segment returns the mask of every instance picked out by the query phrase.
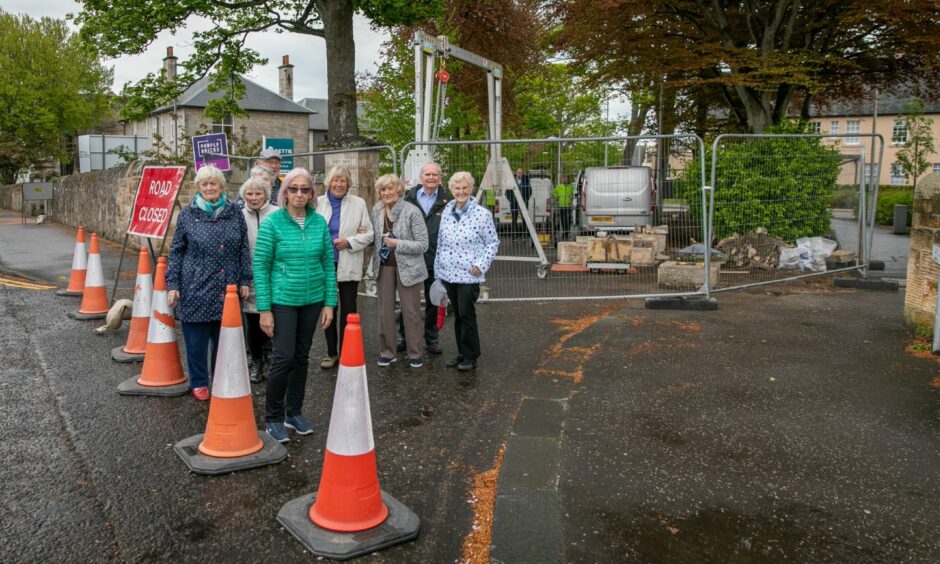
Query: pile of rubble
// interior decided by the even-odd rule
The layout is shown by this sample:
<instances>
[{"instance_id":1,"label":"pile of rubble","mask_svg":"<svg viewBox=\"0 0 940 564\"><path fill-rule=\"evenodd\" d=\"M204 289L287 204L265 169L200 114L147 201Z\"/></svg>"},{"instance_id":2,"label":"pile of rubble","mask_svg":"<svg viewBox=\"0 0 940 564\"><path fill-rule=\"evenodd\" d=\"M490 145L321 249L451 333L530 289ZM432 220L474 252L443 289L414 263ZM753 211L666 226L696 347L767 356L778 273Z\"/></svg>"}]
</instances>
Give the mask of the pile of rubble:
<instances>
[{"instance_id":1,"label":"pile of rubble","mask_svg":"<svg viewBox=\"0 0 940 564\"><path fill-rule=\"evenodd\" d=\"M735 234L718 242L717 248L727 257L723 268L747 268L774 269L779 265L781 248L788 247L783 239L768 235L767 230L761 227L744 235Z\"/></svg>"}]
</instances>

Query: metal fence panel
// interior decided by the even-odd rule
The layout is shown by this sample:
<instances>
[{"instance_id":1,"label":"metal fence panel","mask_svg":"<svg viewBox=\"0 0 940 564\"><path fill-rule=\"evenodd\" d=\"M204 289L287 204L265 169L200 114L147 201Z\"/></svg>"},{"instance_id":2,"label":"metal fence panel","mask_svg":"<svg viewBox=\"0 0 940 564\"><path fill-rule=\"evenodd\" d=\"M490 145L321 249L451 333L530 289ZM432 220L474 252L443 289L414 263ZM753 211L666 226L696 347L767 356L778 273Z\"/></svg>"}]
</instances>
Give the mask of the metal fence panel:
<instances>
[{"instance_id":1,"label":"metal fence panel","mask_svg":"<svg viewBox=\"0 0 940 564\"><path fill-rule=\"evenodd\" d=\"M378 176L387 173L398 174L399 166L395 149L388 145L371 146L307 152L288 155L294 158L295 166L306 168L311 174L316 185L317 195L325 194L324 182L327 169L326 163L345 165L350 169L353 179L352 193L362 196L371 205L374 201L374 183ZM248 157L225 155L230 159L231 169L229 176L229 183L239 185L247 179L251 169L257 161L257 157ZM362 155L375 156L375 163L361 163Z\"/></svg>"},{"instance_id":2,"label":"metal fence panel","mask_svg":"<svg viewBox=\"0 0 940 564\"><path fill-rule=\"evenodd\" d=\"M500 238L498 257L487 274L482 295L488 301L598 299L658 296L695 295L704 292L703 256L678 252L705 239L704 168L704 143L695 135L661 136L412 143L402 149L400 158L406 183L415 185L421 164L431 159L441 165L445 179L457 171L468 171L476 181L476 200L492 209ZM531 192L528 205L515 207L512 202L524 199L514 174L521 168ZM655 159L656 149L666 157ZM560 185L572 186L567 193Z\"/></svg>"},{"instance_id":3,"label":"metal fence panel","mask_svg":"<svg viewBox=\"0 0 940 564\"><path fill-rule=\"evenodd\" d=\"M711 199L709 203L709 238L717 252L711 257L718 266L717 283L714 277L707 291L728 290L850 270L864 270L871 238L873 202L877 197L877 183L870 187L865 171L867 163L880 168L881 152L869 151L874 143L880 149L884 145L879 136L861 135L862 143L854 142L851 151L844 147L845 136L789 135L720 135L713 143L711 165ZM876 155L876 163L867 162L868 155Z\"/></svg>"}]
</instances>

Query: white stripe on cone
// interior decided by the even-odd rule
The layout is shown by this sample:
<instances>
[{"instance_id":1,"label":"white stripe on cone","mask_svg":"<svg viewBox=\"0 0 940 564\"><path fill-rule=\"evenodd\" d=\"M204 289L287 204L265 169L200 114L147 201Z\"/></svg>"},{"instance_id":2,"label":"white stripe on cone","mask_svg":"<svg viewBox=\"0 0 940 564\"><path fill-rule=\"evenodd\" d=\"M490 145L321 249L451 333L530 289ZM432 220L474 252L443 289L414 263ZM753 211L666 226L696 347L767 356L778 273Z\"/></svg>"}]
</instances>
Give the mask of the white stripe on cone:
<instances>
[{"instance_id":1,"label":"white stripe on cone","mask_svg":"<svg viewBox=\"0 0 940 564\"><path fill-rule=\"evenodd\" d=\"M365 366L347 367L340 364L327 441L327 449L334 454L346 456L354 456L366 454L374 450L371 415Z\"/></svg>"},{"instance_id":2,"label":"white stripe on cone","mask_svg":"<svg viewBox=\"0 0 940 564\"><path fill-rule=\"evenodd\" d=\"M150 317L151 305L153 290L153 284L151 276L146 274L138 274L133 302L132 317Z\"/></svg>"},{"instance_id":3,"label":"white stripe on cone","mask_svg":"<svg viewBox=\"0 0 940 564\"><path fill-rule=\"evenodd\" d=\"M243 330L239 327L224 327L220 329L219 343L216 363L211 394L215 397L233 399L251 395Z\"/></svg>"},{"instance_id":4,"label":"white stripe on cone","mask_svg":"<svg viewBox=\"0 0 940 564\"><path fill-rule=\"evenodd\" d=\"M76 247L73 255L72 270L87 270L87 254L85 244L80 242L76 242Z\"/></svg>"},{"instance_id":5,"label":"white stripe on cone","mask_svg":"<svg viewBox=\"0 0 940 564\"><path fill-rule=\"evenodd\" d=\"M176 338L175 321L173 321L173 311L168 305L166 291L154 291L152 299L153 307L148 329L148 335L147 342L157 344L175 342ZM167 322L162 321L159 316L163 316Z\"/></svg>"},{"instance_id":6,"label":"white stripe on cone","mask_svg":"<svg viewBox=\"0 0 940 564\"><path fill-rule=\"evenodd\" d=\"M87 272L85 284L85 288L92 287L103 287L104 284L100 254L96 253L91 253L88 258Z\"/></svg>"}]
</instances>

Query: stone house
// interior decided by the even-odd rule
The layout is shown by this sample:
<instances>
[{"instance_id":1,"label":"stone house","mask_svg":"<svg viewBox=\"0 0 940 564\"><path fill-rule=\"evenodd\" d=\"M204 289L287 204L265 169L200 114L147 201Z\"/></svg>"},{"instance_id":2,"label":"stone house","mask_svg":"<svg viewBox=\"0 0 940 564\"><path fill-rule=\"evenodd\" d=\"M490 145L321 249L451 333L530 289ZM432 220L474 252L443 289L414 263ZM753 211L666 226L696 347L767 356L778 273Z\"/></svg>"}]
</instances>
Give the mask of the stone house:
<instances>
[{"instance_id":1,"label":"stone house","mask_svg":"<svg viewBox=\"0 0 940 564\"><path fill-rule=\"evenodd\" d=\"M158 134L169 149L178 154L183 148L183 139L193 135L202 128L214 133L240 134L243 125L249 141L260 141L264 137L294 139L294 153L310 152L311 145L309 130L311 117L316 112L293 101L293 67L285 55L279 70L279 93L275 93L243 76L237 76L245 88L245 95L239 102L240 107L247 112L247 116L229 116L220 122L214 122L203 114L208 102L223 95L223 92L208 92L209 78L205 77L193 84L177 97L174 103L157 109L146 120L125 125L124 131L125 135L139 135L153 138L154 134ZM173 54L173 49L169 46L164 63L165 74L171 78L176 76L176 58ZM246 168L254 161L246 159L232 164L234 168ZM299 166L310 165L302 161L294 163Z\"/></svg>"},{"instance_id":2,"label":"stone house","mask_svg":"<svg viewBox=\"0 0 940 564\"><path fill-rule=\"evenodd\" d=\"M912 101L914 97L903 90L892 92L873 92L862 101L833 103L828 105L811 105L811 126L817 134L849 134L840 141L840 152L844 155L857 155L865 151L865 174L871 177L871 143L864 137L853 137L853 133L869 134L877 133L882 135L885 144L879 183L883 185L909 185L913 183L897 160L897 152L907 144L909 134L903 110L904 105ZM940 148L940 99L932 101L923 100L925 107L924 116L933 120L933 135L935 147ZM940 172L940 152L927 156L932 165L926 172ZM852 174L851 168L843 166L839 182L845 184L854 183L858 181L846 176Z\"/></svg>"}]
</instances>

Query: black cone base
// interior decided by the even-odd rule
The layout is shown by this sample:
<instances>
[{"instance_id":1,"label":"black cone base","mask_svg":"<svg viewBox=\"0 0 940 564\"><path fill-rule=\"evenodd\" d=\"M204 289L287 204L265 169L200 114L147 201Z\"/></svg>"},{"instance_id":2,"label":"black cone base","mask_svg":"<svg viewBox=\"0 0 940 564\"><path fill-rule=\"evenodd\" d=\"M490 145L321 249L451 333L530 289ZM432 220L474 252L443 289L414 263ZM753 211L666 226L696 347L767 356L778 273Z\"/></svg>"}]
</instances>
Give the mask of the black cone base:
<instances>
[{"instance_id":1,"label":"black cone base","mask_svg":"<svg viewBox=\"0 0 940 564\"><path fill-rule=\"evenodd\" d=\"M323 529L312 522L309 517L309 511L316 499L316 492L295 499L284 505L278 513L277 521L315 555L338 560L347 560L417 538L421 520L412 511L382 490L382 499L390 512L385 521L376 527L359 532L345 533Z\"/></svg>"}]
</instances>

